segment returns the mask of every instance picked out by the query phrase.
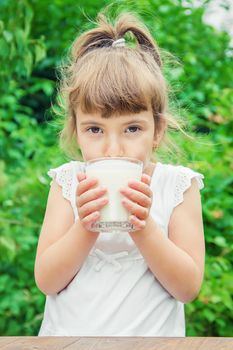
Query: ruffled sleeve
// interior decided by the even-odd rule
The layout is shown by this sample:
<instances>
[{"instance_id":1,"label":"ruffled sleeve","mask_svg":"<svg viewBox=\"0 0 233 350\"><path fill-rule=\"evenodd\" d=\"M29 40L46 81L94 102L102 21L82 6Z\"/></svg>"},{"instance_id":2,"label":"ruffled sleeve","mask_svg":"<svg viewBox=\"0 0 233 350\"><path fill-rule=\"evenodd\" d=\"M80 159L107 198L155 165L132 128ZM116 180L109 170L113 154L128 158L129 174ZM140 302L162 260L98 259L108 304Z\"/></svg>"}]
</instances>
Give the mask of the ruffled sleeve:
<instances>
[{"instance_id":1,"label":"ruffled sleeve","mask_svg":"<svg viewBox=\"0 0 233 350\"><path fill-rule=\"evenodd\" d=\"M60 185L62 189L62 193L63 197L69 201L73 210L74 216L74 221L77 221L79 217L77 208L76 203L76 191L78 183L77 174L80 171L84 172L84 164L83 162L75 161L71 161L68 163L66 163L56 168L50 169L47 173L52 179L56 181L58 185ZM50 186L52 182L51 180L50 184Z\"/></svg>"},{"instance_id":2,"label":"ruffled sleeve","mask_svg":"<svg viewBox=\"0 0 233 350\"><path fill-rule=\"evenodd\" d=\"M178 170L176 176L175 183L174 196L173 207L177 206L178 205L183 202L184 198L184 194L187 189L191 186L191 181L194 177L195 178L198 184L199 190L203 189L204 187L203 178L204 180L204 175L200 173L188 168L189 167L178 166L177 169Z\"/></svg>"},{"instance_id":3,"label":"ruffled sleeve","mask_svg":"<svg viewBox=\"0 0 233 350\"><path fill-rule=\"evenodd\" d=\"M71 163L67 163L55 168L51 169L46 173L53 179L61 186L62 190L63 197L68 200L71 201L72 196L73 176L73 169L71 165L73 165ZM50 184L50 186L52 182L51 180Z\"/></svg>"}]
</instances>

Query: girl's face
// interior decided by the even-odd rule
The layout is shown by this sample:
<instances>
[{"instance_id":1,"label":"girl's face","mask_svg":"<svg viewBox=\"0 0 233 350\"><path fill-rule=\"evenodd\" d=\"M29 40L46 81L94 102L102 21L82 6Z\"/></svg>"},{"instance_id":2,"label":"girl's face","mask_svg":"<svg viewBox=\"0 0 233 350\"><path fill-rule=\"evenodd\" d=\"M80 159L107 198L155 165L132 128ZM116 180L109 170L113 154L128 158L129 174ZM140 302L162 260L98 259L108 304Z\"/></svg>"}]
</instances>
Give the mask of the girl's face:
<instances>
[{"instance_id":1,"label":"girl's face","mask_svg":"<svg viewBox=\"0 0 233 350\"><path fill-rule=\"evenodd\" d=\"M77 130L77 140L81 150L84 161L92 160L92 159L104 157L131 157L143 161L145 169L149 165L152 152L152 148L155 143L154 132L154 120L152 111L145 111L135 114L120 116L113 116L107 119L101 117L100 113L92 114L84 114L78 107L76 120Z\"/></svg>"}]
</instances>

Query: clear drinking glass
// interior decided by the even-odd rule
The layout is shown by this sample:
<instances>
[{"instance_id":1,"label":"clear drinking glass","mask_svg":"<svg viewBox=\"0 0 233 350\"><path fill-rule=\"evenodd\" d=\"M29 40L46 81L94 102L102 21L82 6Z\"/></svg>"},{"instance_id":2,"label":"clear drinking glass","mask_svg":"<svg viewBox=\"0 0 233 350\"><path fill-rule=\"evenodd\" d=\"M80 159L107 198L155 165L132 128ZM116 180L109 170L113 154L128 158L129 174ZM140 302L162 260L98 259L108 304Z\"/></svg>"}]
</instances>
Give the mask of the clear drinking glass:
<instances>
[{"instance_id":1,"label":"clear drinking glass","mask_svg":"<svg viewBox=\"0 0 233 350\"><path fill-rule=\"evenodd\" d=\"M85 172L87 177L93 177L97 178L99 182L98 185L107 187L106 195L110 201L100 210L100 219L92 225L92 231L97 232L128 232L133 231L133 225L128 220L130 214L128 210L123 206L121 202L124 196L118 191L122 187L128 187L128 180L141 180L143 168L143 162L134 158L122 157L107 157L103 158L99 158L88 161L85 164Z\"/></svg>"}]
</instances>

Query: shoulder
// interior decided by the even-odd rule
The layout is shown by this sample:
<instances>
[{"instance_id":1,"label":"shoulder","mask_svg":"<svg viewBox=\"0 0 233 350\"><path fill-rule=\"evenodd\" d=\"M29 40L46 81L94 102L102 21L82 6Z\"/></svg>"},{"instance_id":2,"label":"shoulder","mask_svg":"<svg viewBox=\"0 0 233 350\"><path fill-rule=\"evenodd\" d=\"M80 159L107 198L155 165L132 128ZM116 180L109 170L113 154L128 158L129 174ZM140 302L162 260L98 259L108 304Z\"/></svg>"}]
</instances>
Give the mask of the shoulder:
<instances>
[{"instance_id":1,"label":"shoulder","mask_svg":"<svg viewBox=\"0 0 233 350\"><path fill-rule=\"evenodd\" d=\"M204 175L201 173L189 167L178 164L171 164L158 162L158 167L160 168L160 172L168 178L173 178L174 176L175 175L180 174L184 174L194 176L192 175L197 174L201 175L201 178L204 178Z\"/></svg>"}]
</instances>

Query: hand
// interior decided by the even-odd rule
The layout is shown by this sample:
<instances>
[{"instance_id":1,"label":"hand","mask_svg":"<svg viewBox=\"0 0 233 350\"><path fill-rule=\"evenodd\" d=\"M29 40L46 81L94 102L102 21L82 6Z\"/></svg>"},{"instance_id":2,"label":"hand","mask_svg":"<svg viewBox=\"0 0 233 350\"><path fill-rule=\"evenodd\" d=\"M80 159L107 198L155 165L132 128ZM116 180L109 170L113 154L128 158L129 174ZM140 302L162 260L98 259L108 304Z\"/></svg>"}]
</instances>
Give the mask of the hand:
<instances>
[{"instance_id":1,"label":"hand","mask_svg":"<svg viewBox=\"0 0 233 350\"><path fill-rule=\"evenodd\" d=\"M107 192L107 188L102 187L98 187L92 188L98 183L98 179L94 178L87 178L85 173L79 172L77 176L79 183L76 190L76 203L80 220L83 226L86 230L91 231L91 226L100 218L100 214L99 210L103 208L108 202L108 198L102 196Z\"/></svg>"},{"instance_id":2,"label":"hand","mask_svg":"<svg viewBox=\"0 0 233 350\"><path fill-rule=\"evenodd\" d=\"M141 178L141 181L132 180L128 184L129 187L120 189L120 193L126 197L122 201L123 206L130 212L129 221L134 227L134 231L140 230L145 228L149 214L152 203L153 193L149 186L151 181L151 177L144 173Z\"/></svg>"}]
</instances>

